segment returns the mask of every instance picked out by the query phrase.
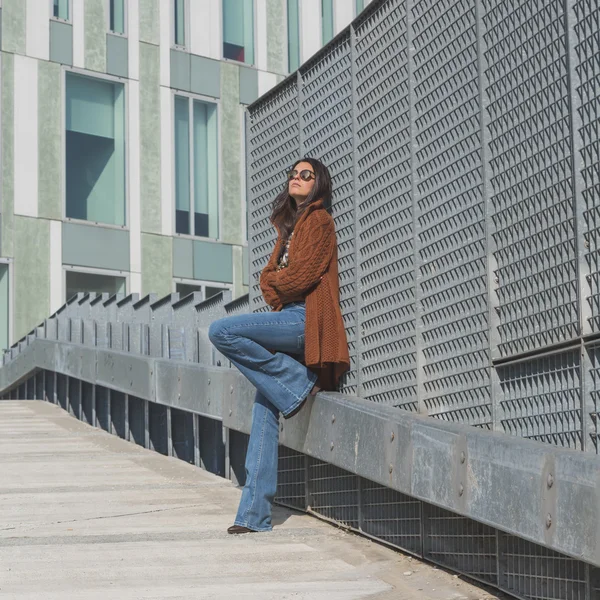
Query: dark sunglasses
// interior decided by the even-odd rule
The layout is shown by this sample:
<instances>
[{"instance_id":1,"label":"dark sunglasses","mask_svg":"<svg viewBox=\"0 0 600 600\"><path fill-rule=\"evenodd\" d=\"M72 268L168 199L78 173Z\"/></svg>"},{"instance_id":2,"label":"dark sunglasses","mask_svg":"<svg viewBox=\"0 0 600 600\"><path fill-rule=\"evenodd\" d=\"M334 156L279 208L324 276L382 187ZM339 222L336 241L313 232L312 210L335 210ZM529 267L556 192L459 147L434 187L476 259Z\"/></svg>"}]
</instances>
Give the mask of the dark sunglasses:
<instances>
[{"instance_id":1,"label":"dark sunglasses","mask_svg":"<svg viewBox=\"0 0 600 600\"><path fill-rule=\"evenodd\" d=\"M300 171L294 169L287 172L287 176L290 181L294 179L298 174L303 181L310 181L311 179L315 179L315 173L307 169Z\"/></svg>"}]
</instances>

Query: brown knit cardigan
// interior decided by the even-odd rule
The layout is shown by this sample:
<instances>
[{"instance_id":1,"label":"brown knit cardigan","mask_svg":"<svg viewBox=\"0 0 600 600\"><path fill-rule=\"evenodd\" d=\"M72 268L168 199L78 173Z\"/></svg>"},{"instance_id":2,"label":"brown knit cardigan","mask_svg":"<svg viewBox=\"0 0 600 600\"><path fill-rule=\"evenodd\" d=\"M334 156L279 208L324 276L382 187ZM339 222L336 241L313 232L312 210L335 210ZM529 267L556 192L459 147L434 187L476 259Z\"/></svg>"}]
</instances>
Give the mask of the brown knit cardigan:
<instances>
[{"instance_id":1,"label":"brown knit cardigan","mask_svg":"<svg viewBox=\"0 0 600 600\"><path fill-rule=\"evenodd\" d=\"M325 390L334 390L342 374L348 370L350 365L348 345L340 307L337 259L337 245L333 218L324 207L323 200L311 204L296 223L288 254L289 266L279 271L275 270L284 242L280 232L268 264L261 273L260 284L265 300L275 311L279 311L287 302L306 301L305 345L305 365L318 374L318 385Z\"/></svg>"}]
</instances>

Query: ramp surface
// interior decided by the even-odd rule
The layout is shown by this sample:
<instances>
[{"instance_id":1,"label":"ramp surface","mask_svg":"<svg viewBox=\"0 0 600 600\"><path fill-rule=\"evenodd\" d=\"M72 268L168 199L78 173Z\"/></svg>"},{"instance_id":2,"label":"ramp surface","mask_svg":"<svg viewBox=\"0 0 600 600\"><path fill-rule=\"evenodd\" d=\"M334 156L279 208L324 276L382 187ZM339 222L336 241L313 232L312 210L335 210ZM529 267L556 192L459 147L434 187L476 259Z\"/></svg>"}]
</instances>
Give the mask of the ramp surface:
<instances>
[{"instance_id":1,"label":"ramp surface","mask_svg":"<svg viewBox=\"0 0 600 600\"><path fill-rule=\"evenodd\" d=\"M446 572L305 515L275 508L275 530L269 533L229 536L225 530L232 522L241 492L230 482L182 462L142 448L80 422L56 406L37 401L0 401L0 599L13 599L176 599L347 600L369 598L376 600L471 600L500 598Z\"/></svg>"}]
</instances>

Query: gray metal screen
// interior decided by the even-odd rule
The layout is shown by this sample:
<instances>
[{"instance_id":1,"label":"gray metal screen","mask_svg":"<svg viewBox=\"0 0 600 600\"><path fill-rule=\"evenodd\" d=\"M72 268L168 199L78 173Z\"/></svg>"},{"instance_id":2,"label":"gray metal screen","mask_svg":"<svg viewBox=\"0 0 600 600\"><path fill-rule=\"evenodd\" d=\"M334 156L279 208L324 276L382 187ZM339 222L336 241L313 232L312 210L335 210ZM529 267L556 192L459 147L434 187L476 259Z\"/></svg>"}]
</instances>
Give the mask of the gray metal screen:
<instances>
[{"instance_id":1,"label":"gray metal screen","mask_svg":"<svg viewBox=\"0 0 600 600\"><path fill-rule=\"evenodd\" d=\"M341 300L353 365L340 391L442 419L496 430L570 448L597 452L598 352L593 335L600 333L600 260L597 247L600 222L600 5L598 1L478 0L375 0L353 23L295 73L250 107L247 120L250 206L251 310L265 309L257 279L276 238L269 221L270 203L285 183L284 170L298 158L314 155L330 167L334 185L333 213L338 237Z\"/></svg>"}]
</instances>

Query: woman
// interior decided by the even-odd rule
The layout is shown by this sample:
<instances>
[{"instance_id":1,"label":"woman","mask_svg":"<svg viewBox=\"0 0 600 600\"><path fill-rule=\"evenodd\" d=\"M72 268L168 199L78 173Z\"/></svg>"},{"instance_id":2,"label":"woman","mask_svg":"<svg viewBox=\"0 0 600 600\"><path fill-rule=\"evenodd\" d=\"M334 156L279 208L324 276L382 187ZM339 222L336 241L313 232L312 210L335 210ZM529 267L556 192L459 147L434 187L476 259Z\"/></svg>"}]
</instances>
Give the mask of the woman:
<instances>
[{"instance_id":1,"label":"woman","mask_svg":"<svg viewBox=\"0 0 600 600\"><path fill-rule=\"evenodd\" d=\"M252 427L246 459L246 481L234 525L227 530L233 534L272 530L271 511L277 485L279 412L287 419L298 412L308 396L316 394L320 389L334 390L342 374L349 368L348 346L339 304L337 246L333 219L326 209L331 199L331 179L327 168L318 160L306 158L296 162L288 174L288 180L282 192L274 199L271 221L277 229L278 237L271 258L261 274L260 283L264 298L273 311L233 316L213 322L209 331L210 340L247 378L257 389L253 410Z\"/></svg>"}]
</instances>

